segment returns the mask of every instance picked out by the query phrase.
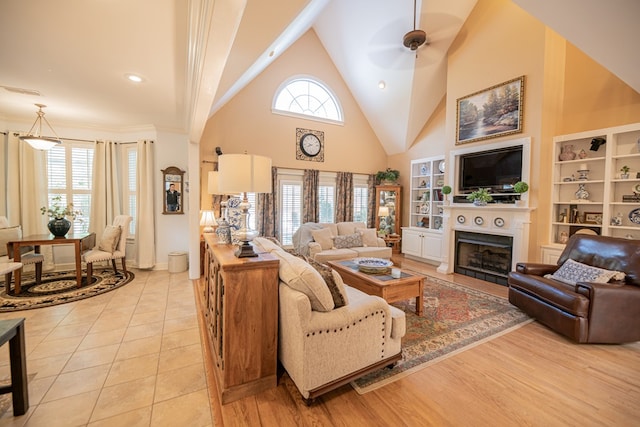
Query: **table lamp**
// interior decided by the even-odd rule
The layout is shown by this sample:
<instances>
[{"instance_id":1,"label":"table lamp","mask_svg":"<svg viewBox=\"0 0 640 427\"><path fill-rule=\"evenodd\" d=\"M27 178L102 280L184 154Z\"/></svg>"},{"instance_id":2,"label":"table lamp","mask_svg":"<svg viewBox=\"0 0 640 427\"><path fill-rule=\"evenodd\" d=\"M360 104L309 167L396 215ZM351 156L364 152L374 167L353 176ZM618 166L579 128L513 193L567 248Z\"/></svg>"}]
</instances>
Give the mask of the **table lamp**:
<instances>
[{"instance_id":1,"label":"table lamp","mask_svg":"<svg viewBox=\"0 0 640 427\"><path fill-rule=\"evenodd\" d=\"M257 256L250 242L258 235L257 231L248 229L248 219L250 206L246 193L272 193L271 159L267 157L247 154L224 154L218 157L219 181L219 191L226 193L243 193L243 199L239 206L242 210L241 225L236 235L241 244L235 254L239 258Z\"/></svg>"},{"instance_id":2,"label":"table lamp","mask_svg":"<svg viewBox=\"0 0 640 427\"><path fill-rule=\"evenodd\" d=\"M229 244L232 242L231 233L231 229L228 220L228 201L223 199L220 203L221 207L221 216L218 221L218 228L215 230L218 237L218 243L223 244ZM208 193L214 195L224 195L225 193L220 190L219 181L219 171L210 171L208 174Z\"/></svg>"},{"instance_id":3,"label":"table lamp","mask_svg":"<svg viewBox=\"0 0 640 427\"><path fill-rule=\"evenodd\" d=\"M387 218L390 214L390 210L389 207L385 206L380 206L377 215L379 218L383 217ZM379 221L378 223L380 231L384 231L386 229L380 225L382 221ZM385 221L385 225L386 227L386 223Z\"/></svg>"},{"instance_id":4,"label":"table lamp","mask_svg":"<svg viewBox=\"0 0 640 427\"><path fill-rule=\"evenodd\" d=\"M218 225L215 219L214 211L210 210L203 210L201 214L200 221L200 226L204 226L203 233L213 233L214 229L213 227Z\"/></svg>"}]
</instances>

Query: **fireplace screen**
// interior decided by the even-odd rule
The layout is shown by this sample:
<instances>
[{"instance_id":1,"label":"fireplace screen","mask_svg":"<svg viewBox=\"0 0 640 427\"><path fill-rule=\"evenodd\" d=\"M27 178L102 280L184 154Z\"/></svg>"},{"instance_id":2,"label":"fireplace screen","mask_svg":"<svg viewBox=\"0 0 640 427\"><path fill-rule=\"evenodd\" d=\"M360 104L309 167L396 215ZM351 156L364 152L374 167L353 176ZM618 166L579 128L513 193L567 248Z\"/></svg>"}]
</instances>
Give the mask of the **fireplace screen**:
<instances>
[{"instance_id":1,"label":"fireplace screen","mask_svg":"<svg viewBox=\"0 0 640 427\"><path fill-rule=\"evenodd\" d=\"M493 235L478 233L463 232L457 231L456 234L455 272L487 281L500 284L507 285L507 276L511 269L513 238L508 236Z\"/></svg>"}]
</instances>

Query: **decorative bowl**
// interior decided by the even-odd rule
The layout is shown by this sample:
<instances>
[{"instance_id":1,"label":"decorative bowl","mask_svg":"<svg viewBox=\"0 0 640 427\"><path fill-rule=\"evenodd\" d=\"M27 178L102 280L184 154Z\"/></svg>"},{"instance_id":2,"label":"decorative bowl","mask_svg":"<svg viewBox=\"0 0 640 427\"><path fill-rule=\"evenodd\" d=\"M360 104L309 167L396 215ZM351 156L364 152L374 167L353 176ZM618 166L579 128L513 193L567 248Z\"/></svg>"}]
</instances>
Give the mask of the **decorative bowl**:
<instances>
[{"instance_id":1,"label":"decorative bowl","mask_svg":"<svg viewBox=\"0 0 640 427\"><path fill-rule=\"evenodd\" d=\"M359 271L370 274L381 274L388 273L393 263L389 260L378 258L374 258L369 257L365 258L357 258L353 261L358 267Z\"/></svg>"}]
</instances>

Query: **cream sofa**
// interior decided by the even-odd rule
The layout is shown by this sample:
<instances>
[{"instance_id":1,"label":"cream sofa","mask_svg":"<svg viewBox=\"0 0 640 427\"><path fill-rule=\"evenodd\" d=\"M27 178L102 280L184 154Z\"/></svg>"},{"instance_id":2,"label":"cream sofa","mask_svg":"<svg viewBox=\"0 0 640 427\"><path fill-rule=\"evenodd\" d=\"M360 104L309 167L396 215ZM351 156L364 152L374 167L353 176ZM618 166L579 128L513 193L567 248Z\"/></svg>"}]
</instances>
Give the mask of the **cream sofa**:
<instances>
[{"instance_id":1,"label":"cream sofa","mask_svg":"<svg viewBox=\"0 0 640 427\"><path fill-rule=\"evenodd\" d=\"M378 297L368 295L343 283L337 273L326 266L344 298L345 305L335 308L336 299L318 270L299 257L289 253L274 243L264 238L255 238L254 243L259 251L269 252L279 258L279 331L278 350L280 362L308 404L320 395L348 383L369 372L392 364L401 359L401 339L406 333L405 313Z\"/></svg>"},{"instance_id":2,"label":"cream sofa","mask_svg":"<svg viewBox=\"0 0 640 427\"><path fill-rule=\"evenodd\" d=\"M337 223L304 223L293 235L294 247L298 253L308 256L317 261L323 263L334 260L339 260L360 257L372 257L390 259L392 255L392 248L388 247L383 239L378 237L375 229L367 229L366 224L359 222L341 222ZM342 247L336 242L354 234L359 234L362 242L360 246Z\"/></svg>"}]
</instances>

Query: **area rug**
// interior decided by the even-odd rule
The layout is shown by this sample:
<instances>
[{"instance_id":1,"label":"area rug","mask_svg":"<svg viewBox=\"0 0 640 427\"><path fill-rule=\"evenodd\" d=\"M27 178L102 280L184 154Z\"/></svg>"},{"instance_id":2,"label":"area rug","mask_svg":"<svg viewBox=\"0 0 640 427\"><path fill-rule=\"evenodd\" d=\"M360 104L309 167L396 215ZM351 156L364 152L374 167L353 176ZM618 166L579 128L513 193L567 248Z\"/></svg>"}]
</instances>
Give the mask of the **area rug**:
<instances>
[{"instance_id":1,"label":"area rug","mask_svg":"<svg viewBox=\"0 0 640 427\"><path fill-rule=\"evenodd\" d=\"M446 358L520 327L533 320L509 303L507 299L495 296L434 277L428 276L425 281L423 316L415 315L415 299L393 305L406 312L407 332L402 341L402 359L391 369L385 368L371 373L351 383L354 389L361 394L374 390Z\"/></svg>"},{"instance_id":2,"label":"area rug","mask_svg":"<svg viewBox=\"0 0 640 427\"><path fill-rule=\"evenodd\" d=\"M8 312L39 308L71 302L95 296L118 288L132 281L135 276L131 271L114 273L113 269L109 268L94 269L92 282L88 287L84 282L87 277L83 277L83 286L78 289L75 270L67 271L43 273L40 286L36 286L35 277L31 274L24 275L21 281L21 293L17 296L12 294L6 295L4 280L1 284L2 288L0 295L0 312Z\"/></svg>"}]
</instances>

